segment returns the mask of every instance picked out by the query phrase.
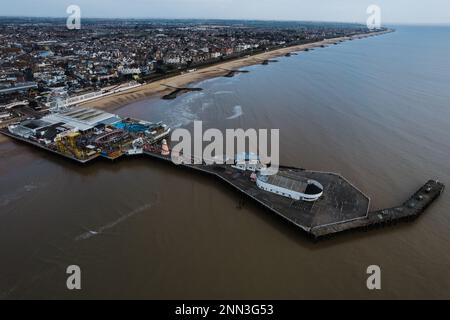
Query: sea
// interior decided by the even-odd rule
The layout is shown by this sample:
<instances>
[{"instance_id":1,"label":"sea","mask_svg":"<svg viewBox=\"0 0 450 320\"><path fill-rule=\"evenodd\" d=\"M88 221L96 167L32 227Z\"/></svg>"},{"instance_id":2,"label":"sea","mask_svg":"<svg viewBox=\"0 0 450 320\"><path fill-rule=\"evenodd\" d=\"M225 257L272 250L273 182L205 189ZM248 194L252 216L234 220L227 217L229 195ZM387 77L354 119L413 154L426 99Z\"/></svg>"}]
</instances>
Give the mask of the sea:
<instances>
[{"instance_id":1,"label":"sea","mask_svg":"<svg viewBox=\"0 0 450 320\"><path fill-rule=\"evenodd\" d=\"M352 232L314 243L296 228L214 179L143 157L125 159L113 162L102 160L86 165L80 165L21 143L9 141L0 144L0 299L316 299L418 299L450 299L450 198L447 191L416 221L364 232ZM372 210L400 205L429 179L437 179L450 186L450 26L393 26L397 31L384 35L341 43L280 59L275 63L245 67L251 72L238 74L232 78L213 78L192 85L205 90L183 95L172 101L152 98L131 103L115 110L117 114L156 122L161 120L174 128L191 128L194 121L199 120L207 128L280 129L280 158L282 164L316 170L340 173L370 197ZM82 290L67 290L67 268L72 265L80 266ZM378 265L381 271L381 290L368 290L367 285L367 267Z\"/></svg>"}]
</instances>

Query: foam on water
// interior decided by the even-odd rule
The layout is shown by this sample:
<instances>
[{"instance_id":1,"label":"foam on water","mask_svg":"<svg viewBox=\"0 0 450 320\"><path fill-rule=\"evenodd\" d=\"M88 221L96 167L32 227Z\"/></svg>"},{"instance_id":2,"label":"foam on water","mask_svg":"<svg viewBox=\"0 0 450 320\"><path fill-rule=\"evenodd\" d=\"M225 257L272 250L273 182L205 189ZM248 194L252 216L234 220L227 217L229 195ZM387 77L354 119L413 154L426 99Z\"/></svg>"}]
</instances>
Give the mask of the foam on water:
<instances>
[{"instance_id":1,"label":"foam on water","mask_svg":"<svg viewBox=\"0 0 450 320\"><path fill-rule=\"evenodd\" d=\"M103 234L108 230L112 229L121 223L122 223L134 216L144 211L153 207L157 202L153 203L148 203L141 206L123 215L117 219L110 222L100 227L95 230L89 230L84 233L78 236L73 240L78 241L87 240L95 236Z\"/></svg>"},{"instance_id":2,"label":"foam on water","mask_svg":"<svg viewBox=\"0 0 450 320\"><path fill-rule=\"evenodd\" d=\"M238 118L242 116L243 114L242 107L239 105L237 105L233 107L233 115L231 115L231 116L226 119L229 120L230 120Z\"/></svg>"},{"instance_id":3,"label":"foam on water","mask_svg":"<svg viewBox=\"0 0 450 320\"><path fill-rule=\"evenodd\" d=\"M43 185L35 184L31 183L24 186L18 189L17 189L11 193L2 195L0 197L0 207L3 207L8 205L23 198L29 193L34 190L38 189L38 188Z\"/></svg>"}]
</instances>

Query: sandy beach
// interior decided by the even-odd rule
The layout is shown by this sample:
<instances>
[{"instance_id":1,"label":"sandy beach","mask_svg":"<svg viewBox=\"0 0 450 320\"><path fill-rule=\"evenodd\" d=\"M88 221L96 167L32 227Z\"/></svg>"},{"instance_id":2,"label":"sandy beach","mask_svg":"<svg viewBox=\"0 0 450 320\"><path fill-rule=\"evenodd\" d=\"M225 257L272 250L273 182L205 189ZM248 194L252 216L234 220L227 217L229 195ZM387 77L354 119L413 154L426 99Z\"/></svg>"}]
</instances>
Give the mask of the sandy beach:
<instances>
[{"instance_id":1,"label":"sandy beach","mask_svg":"<svg viewBox=\"0 0 450 320\"><path fill-rule=\"evenodd\" d=\"M350 37L344 37L328 39L318 42L288 47L266 52L248 57L246 57L199 69L193 72L175 76L167 79L157 81L132 89L108 96L86 102L80 105L87 107L104 109L112 111L132 102L155 96L163 96L172 90L162 85L164 84L178 87L182 87L196 82L221 76L223 76L229 72L223 69L233 70L252 65L260 64L264 60L271 59L283 56L288 53L299 52L308 49L319 47L323 45L327 46L339 42L364 38L371 36L378 35L386 33L386 30L381 32L374 32L367 34L357 35Z\"/></svg>"},{"instance_id":2,"label":"sandy beach","mask_svg":"<svg viewBox=\"0 0 450 320\"><path fill-rule=\"evenodd\" d=\"M317 47L331 45L338 42L365 38L371 36L383 34L392 31L388 31L376 32L348 37L333 38L318 42L288 47L266 52L248 57L238 59L199 69L193 72L175 76L143 85L129 90L85 102L79 105L86 107L103 109L112 112L117 109L132 102L142 100L151 97L159 97L173 90L162 85L168 85L177 87L181 87L204 80L222 76L228 73L228 70L235 70L244 67L259 64L264 60L272 59L286 55L288 53L300 52L306 49L312 49ZM0 144L8 140L6 136L0 135Z\"/></svg>"}]
</instances>

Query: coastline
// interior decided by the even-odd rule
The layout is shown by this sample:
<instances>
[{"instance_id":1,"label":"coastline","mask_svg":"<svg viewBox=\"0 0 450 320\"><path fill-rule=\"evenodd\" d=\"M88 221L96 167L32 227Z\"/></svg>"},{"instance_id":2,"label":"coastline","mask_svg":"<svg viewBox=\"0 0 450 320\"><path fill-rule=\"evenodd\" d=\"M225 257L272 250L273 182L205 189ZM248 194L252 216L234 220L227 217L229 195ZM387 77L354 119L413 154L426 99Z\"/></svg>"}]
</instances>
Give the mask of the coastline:
<instances>
[{"instance_id":1,"label":"coastline","mask_svg":"<svg viewBox=\"0 0 450 320\"><path fill-rule=\"evenodd\" d=\"M283 56L288 53L296 52L319 47L323 45L331 45L336 42L340 42L357 39L361 39L373 36L380 35L392 32L390 29L385 31L380 31L346 37L332 38L317 42L287 47L274 50L217 64L199 69L193 72L180 75L176 75L167 79L159 80L128 90L82 103L78 105L85 107L103 109L107 111L113 111L127 104L149 98L162 96L173 90L163 86L163 84L178 87L182 87L205 80L223 76L229 72L223 69L232 70L254 65L261 64L260 60L267 60Z\"/></svg>"},{"instance_id":2,"label":"coastline","mask_svg":"<svg viewBox=\"0 0 450 320\"><path fill-rule=\"evenodd\" d=\"M281 57L288 53L300 52L306 49L310 49L331 45L337 42L342 42L352 40L361 39L393 32L393 30L389 29L384 31L378 31L365 34L360 34L349 37L342 37L327 39L322 41L299 45L282 48L257 54L252 56L240 58L233 60L201 68L193 72L180 75L176 75L162 80L158 80L144 85L107 96L101 97L77 105L80 106L101 109L107 111L112 112L130 103L154 97L160 97L174 90L163 86L163 84L178 87L184 87L190 84L226 75L229 71L223 69L232 70L254 65L260 64L262 60L269 60L274 58ZM0 144L10 140L5 136L0 134Z\"/></svg>"}]
</instances>

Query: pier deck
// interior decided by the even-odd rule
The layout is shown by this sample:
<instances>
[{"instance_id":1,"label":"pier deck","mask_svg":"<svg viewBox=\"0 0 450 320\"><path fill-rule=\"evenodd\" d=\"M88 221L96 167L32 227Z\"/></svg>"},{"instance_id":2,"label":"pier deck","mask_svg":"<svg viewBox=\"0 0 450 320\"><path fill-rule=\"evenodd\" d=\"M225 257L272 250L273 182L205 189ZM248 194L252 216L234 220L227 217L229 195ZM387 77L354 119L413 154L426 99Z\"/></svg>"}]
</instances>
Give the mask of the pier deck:
<instances>
[{"instance_id":1,"label":"pier deck","mask_svg":"<svg viewBox=\"0 0 450 320\"><path fill-rule=\"evenodd\" d=\"M445 187L442 183L430 180L399 207L370 212L370 198L340 175L333 173L319 172L289 167L280 167L280 172L293 179L311 179L320 182L324 188L323 196L319 200L312 202L297 201L262 190L257 187L256 183L251 180L250 172L244 172L227 165L185 165L180 166L214 176L230 185L246 196L295 225L314 238L320 238L351 230L369 228L375 226L389 224L397 221L412 219L417 217L440 196ZM88 159L81 160L61 153L37 142L17 136L4 129L0 129L0 133L20 141L28 143L43 149L81 163L86 163L100 156L96 155ZM150 157L160 159L174 166L170 156L163 156L159 153L147 150L143 153Z\"/></svg>"},{"instance_id":2,"label":"pier deck","mask_svg":"<svg viewBox=\"0 0 450 320\"><path fill-rule=\"evenodd\" d=\"M231 168L224 165L181 165L193 170L200 171L214 176L227 183L242 193L301 229L312 237L317 239L351 230L366 229L382 225L387 225L397 221L416 219L441 195L445 188L444 184L436 181L430 180L408 199L404 204L399 207L370 212L370 198L340 175L334 173L320 172L288 167L280 167L280 171L293 177L312 179L321 183L324 188L324 194L318 201L312 202L296 201L267 192L258 188L250 179L250 173ZM146 155L172 163L170 157L166 157L147 151Z\"/></svg>"}]
</instances>

